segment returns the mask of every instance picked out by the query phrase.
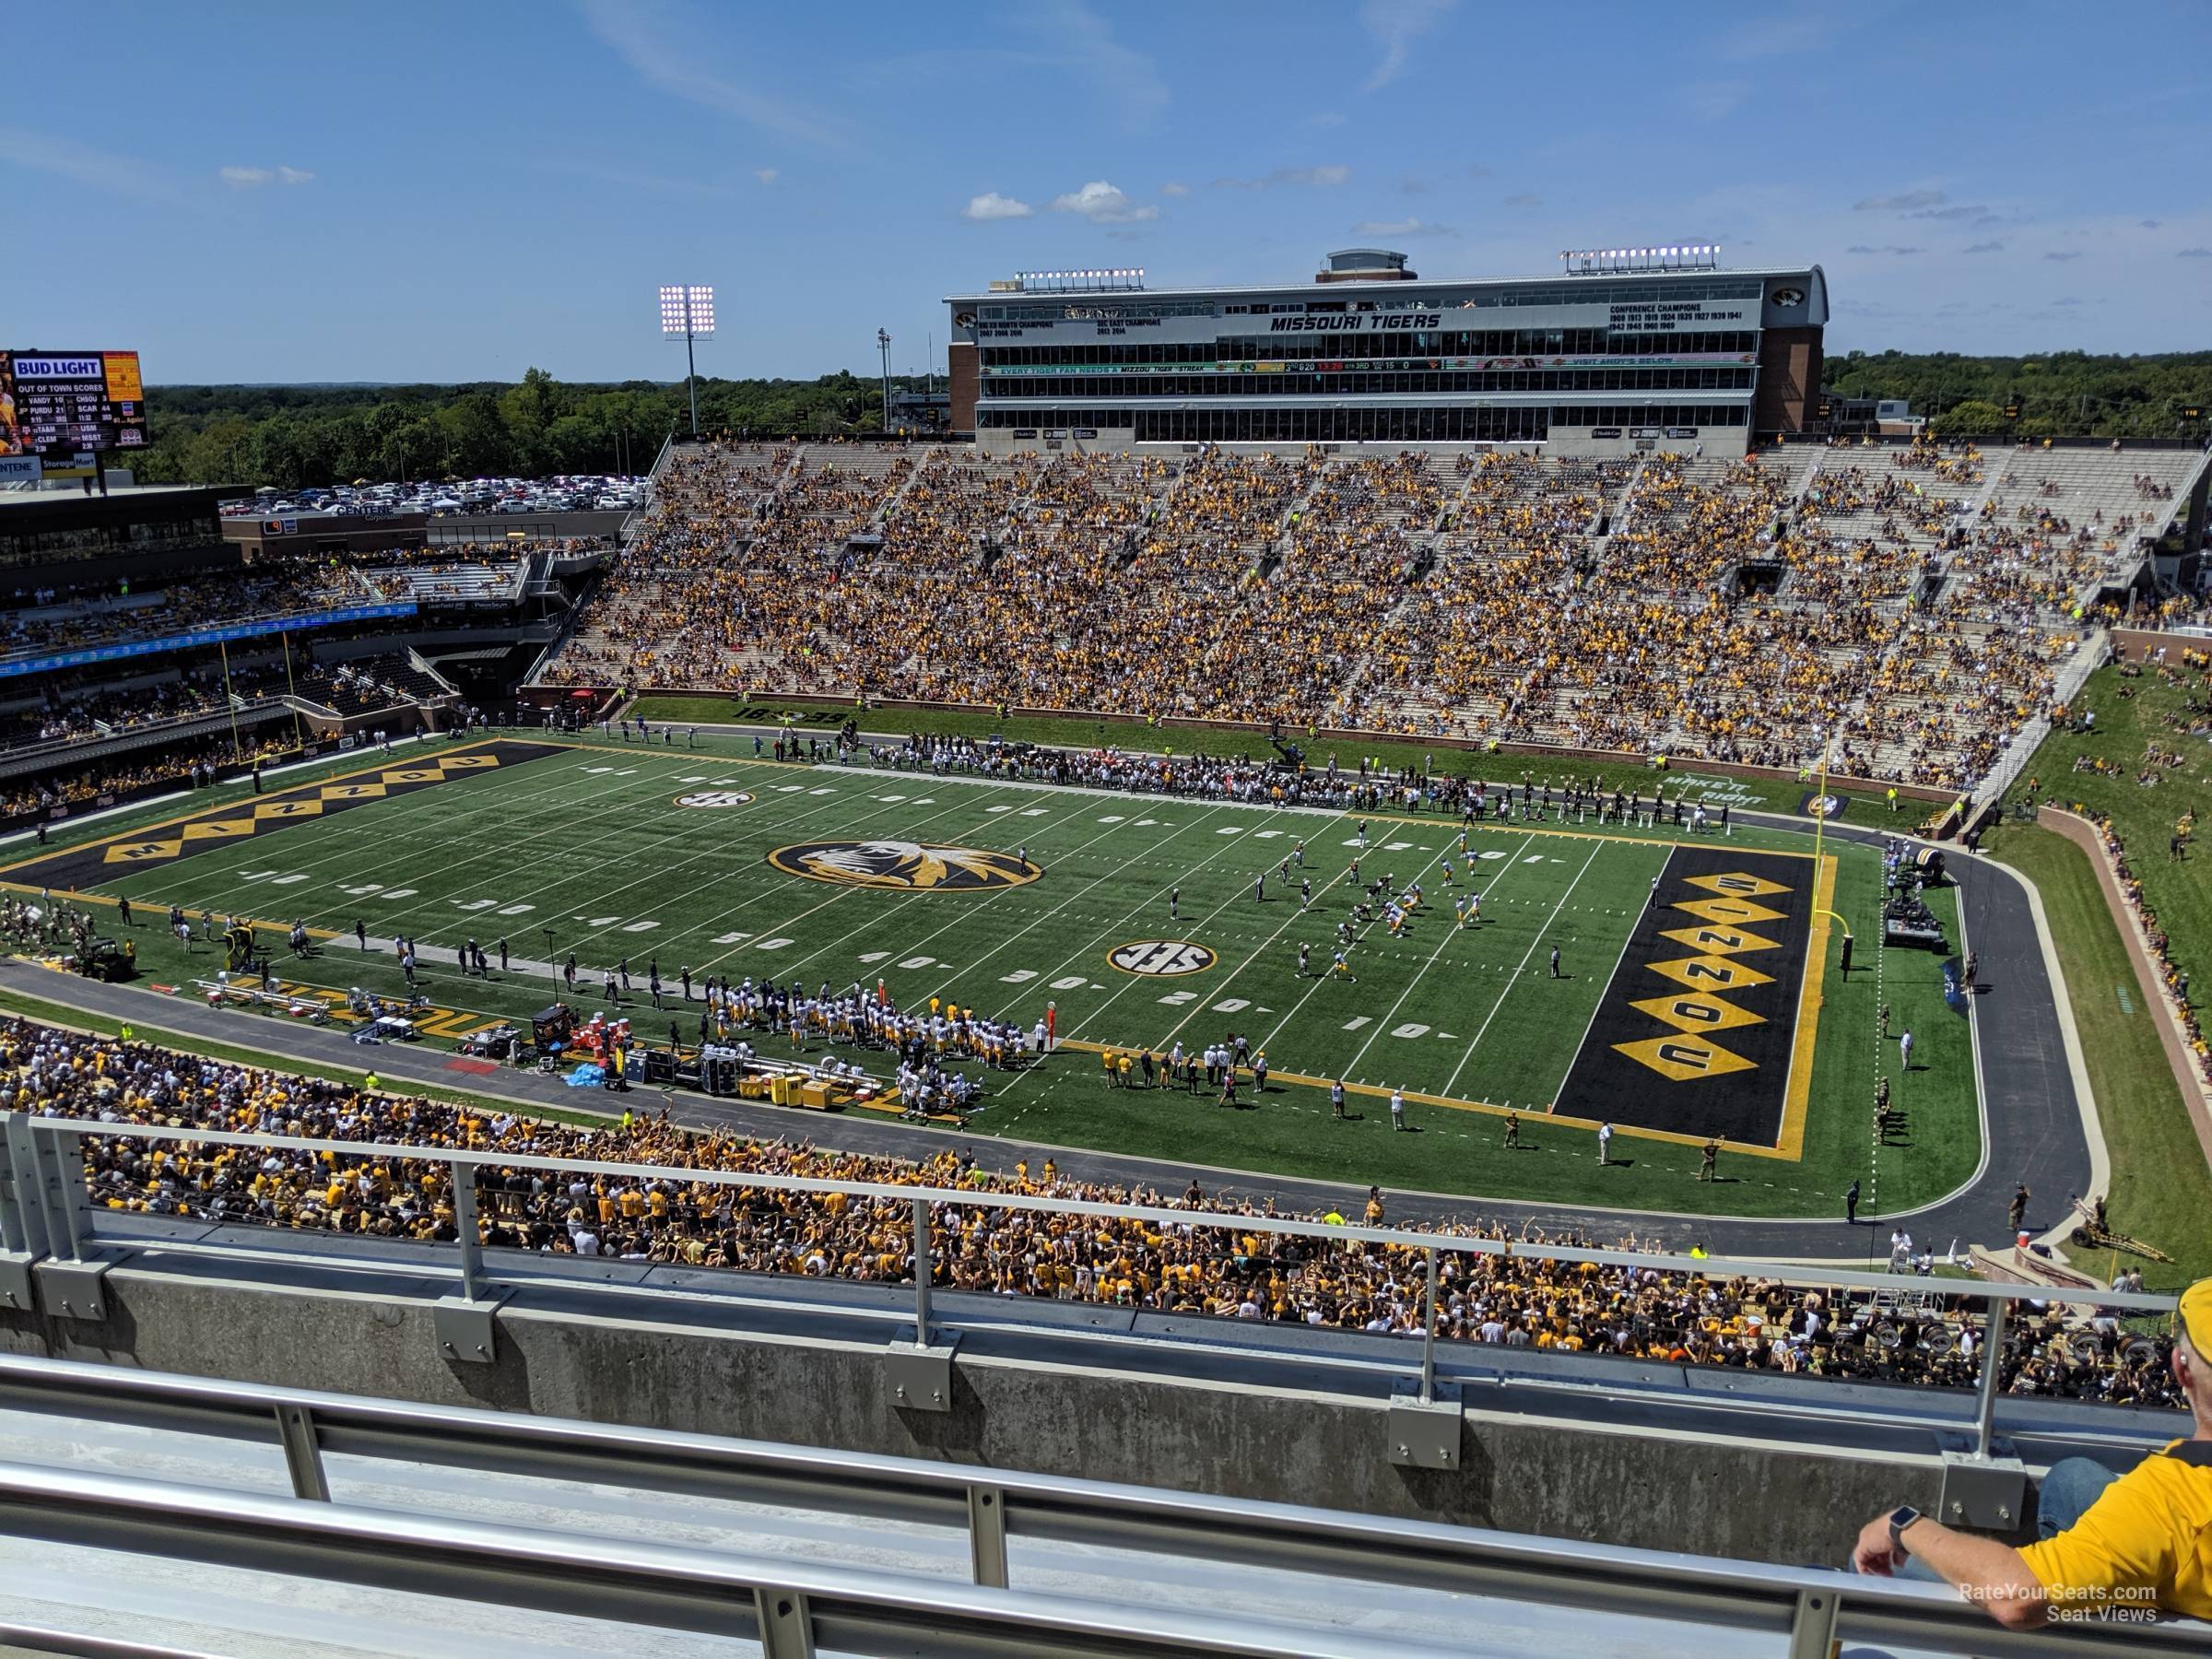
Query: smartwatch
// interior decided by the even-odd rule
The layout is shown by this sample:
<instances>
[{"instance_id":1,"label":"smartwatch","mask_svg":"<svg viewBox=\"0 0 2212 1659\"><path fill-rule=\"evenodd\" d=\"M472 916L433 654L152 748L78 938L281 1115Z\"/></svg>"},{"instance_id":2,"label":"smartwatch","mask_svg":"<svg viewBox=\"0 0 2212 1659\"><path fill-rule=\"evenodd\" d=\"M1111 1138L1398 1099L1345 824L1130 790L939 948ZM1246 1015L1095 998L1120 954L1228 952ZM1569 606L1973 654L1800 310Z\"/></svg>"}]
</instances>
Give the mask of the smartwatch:
<instances>
[{"instance_id":1,"label":"smartwatch","mask_svg":"<svg viewBox=\"0 0 2212 1659\"><path fill-rule=\"evenodd\" d=\"M1905 1554L1901 1535L1910 1526L1924 1518L1921 1512L1910 1505L1898 1508L1888 1516L1888 1529L1891 1550L1894 1555Z\"/></svg>"}]
</instances>

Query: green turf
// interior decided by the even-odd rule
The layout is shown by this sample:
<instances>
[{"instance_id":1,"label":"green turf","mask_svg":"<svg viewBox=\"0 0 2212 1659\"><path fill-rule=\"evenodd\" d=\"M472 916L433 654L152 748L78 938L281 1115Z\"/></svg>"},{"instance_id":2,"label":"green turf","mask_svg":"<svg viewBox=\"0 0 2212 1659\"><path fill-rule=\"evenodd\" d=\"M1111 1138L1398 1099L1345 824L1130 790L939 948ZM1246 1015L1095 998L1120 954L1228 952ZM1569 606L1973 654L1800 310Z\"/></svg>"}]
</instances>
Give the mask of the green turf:
<instances>
[{"instance_id":1,"label":"green turf","mask_svg":"<svg viewBox=\"0 0 2212 1659\"><path fill-rule=\"evenodd\" d=\"M2110 1215L2117 1230L2144 1239L2177 1259L2170 1265L2106 1253L2077 1253L2077 1265L2107 1278L2118 1265L2142 1266L2147 1288L2173 1290L2212 1270L2212 1180L2151 1015L2143 1007L2132 964L2087 853L2053 831L2009 823L1989 832L1984 849L2036 883L2055 944L2112 1163Z\"/></svg>"},{"instance_id":2,"label":"green turf","mask_svg":"<svg viewBox=\"0 0 2212 1659\"><path fill-rule=\"evenodd\" d=\"M2163 672L2150 666L2130 678L2115 665L2093 675L2074 707L2096 712L2094 731L2053 730L2039 749L2006 802L2016 813L2027 804L2032 779L2039 802L2111 815L2148 902L2170 935L2170 952L2182 971L2191 975L2193 998L2201 1005L2212 959L2212 884L2205 875L2206 853L2194 846L2178 862L2169 856L2168 842L2176 824L2191 811L2206 835L2212 835L2212 752L2204 735L2189 735L2188 727L2205 721L2212 677L2178 662L2184 641L2176 639L2169 654L2176 660ZM2183 757L2180 765L2152 765L2145 757L2149 744ZM2100 762L2112 771L2077 770L2077 762Z\"/></svg>"},{"instance_id":3,"label":"green turf","mask_svg":"<svg viewBox=\"0 0 2212 1659\"><path fill-rule=\"evenodd\" d=\"M534 1012L556 989L545 975L463 980L450 952L468 935L531 959L581 959L585 1008L597 1005L598 969L627 956L635 990L625 1007L655 1040L667 1027L644 1000L645 971L656 958L675 1005L678 970L888 986L910 1008L934 995L1030 1021L1055 1001L1061 1036L1124 1044L1215 1040L1232 1028L1258 1040L1277 1069L1538 1109L1556 1094L1666 849L1665 833L1543 834L1516 827L1477 830L1485 923L1462 932L1440 903L1399 940L1374 925L1352 951L1357 984L1296 975L1298 942L1324 967L1348 891L1335 885L1353 853L1350 819L1194 802L1020 787L888 771L753 762L748 739L676 747L585 746L129 871L100 890L133 897L146 975L177 983L216 970L206 947L184 958L150 912L161 903L336 930L413 934L423 944L425 986L442 1006L508 1017ZM1911 1144L1883 1155L1881 1209L1935 1198L1971 1173L1978 1152L1965 1022L1943 1009L1940 963L1928 955L1876 951L1878 864L1865 849L1842 849L1836 903L1865 947L1850 984L1828 973L1805 1156L1798 1161L1728 1154L1717 1184L1696 1183L1697 1148L1623 1133L1611 1169L1598 1170L1586 1129L1527 1119L1520 1154L1502 1154L1495 1117L1441 1106L1415 1108L1419 1135L1392 1135L1380 1099L1355 1099L1355 1123L1331 1124L1324 1094L1292 1085L1238 1112L1182 1095L1108 1090L1094 1056L1073 1049L994 1088L973 1131L1188 1159L1228 1168L1494 1195L1727 1214L1831 1214L1846 1182L1873 1176L1868 1112L1876 1065L1895 1060L1873 1037L1879 1001L1918 1034L1920 1068L1900 1088ZM995 891L918 893L831 885L784 875L763 861L771 846L874 837L1028 852L1042 878ZM1375 819L1362 868L1446 893L1426 865L1458 843L1455 824ZM312 985L400 988L389 954L358 952L348 937L280 971ZM1145 939L1195 941L1218 954L1213 967L1182 980L1124 974L1107 960L1114 947ZM1255 903L1252 877L1288 855L1302 835L1317 894L1311 915L1281 891ZM716 810L677 806L674 796L714 788L752 794L752 803ZM1806 836L1736 826L1738 846L1805 851ZM1570 978L1550 980L1546 947L1556 941ZM1182 922L1169 919L1170 889L1180 888Z\"/></svg>"},{"instance_id":4,"label":"green turf","mask_svg":"<svg viewBox=\"0 0 2212 1659\"><path fill-rule=\"evenodd\" d=\"M1141 719L1068 715L998 715L987 710L882 708L858 712L848 700L746 699L707 694L651 693L633 700L629 712L652 722L774 724L784 716L802 735L832 733L848 718L858 720L864 731L910 733L981 740L994 736L1065 747L1112 745L1152 750L1223 755L1268 751L1265 738L1258 733L1225 733L1173 724L1149 726ZM1547 755L1486 754L1454 746L1376 738L1355 743L1306 738L1294 730L1288 739L1306 747L1313 763L1322 766L1334 752L1341 767L1355 767L1360 756L1391 769L1480 774L1493 782L1594 782L1650 793L1655 783L1748 808L1794 813L1805 790L1793 783L1733 777L1687 765L1666 769ZM1876 810L1883 797L1879 789L1853 788L1831 780L1831 789ZM1923 816L1932 808L1922 803L1905 809Z\"/></svg>"}]
</instances>

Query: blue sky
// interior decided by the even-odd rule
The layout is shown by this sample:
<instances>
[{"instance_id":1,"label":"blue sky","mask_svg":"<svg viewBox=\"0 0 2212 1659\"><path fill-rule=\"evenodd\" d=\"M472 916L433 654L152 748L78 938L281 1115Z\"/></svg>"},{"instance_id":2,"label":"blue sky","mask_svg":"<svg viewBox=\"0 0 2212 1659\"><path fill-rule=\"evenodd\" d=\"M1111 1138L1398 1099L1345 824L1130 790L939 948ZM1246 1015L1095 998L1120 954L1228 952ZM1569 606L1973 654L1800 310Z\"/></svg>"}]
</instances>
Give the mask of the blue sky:
<instances>
[{"instance_id":1,"label":"blue sky","mask_svg":"<svg viewBox=\"0 0 2212 1659\"><path fill-rule=\"evenodd\" d=\"M2171 350L2212 343L2212 6L2199 0L2114 4L1493 6L1463 0L1369 0L1338 5L1056 0L968 6L705 5L697 0L464 0L459 4L112 0L99 7L45 7L18 47L0 115L0 193L11 229L0 273L0 335L16 346L141 348L149 382L516 378L531 363L572 380L680 376L680 349L658 337L654 289L664 280L715 283L723 332L700 355L703 372L800 376L875 366L877 326L894 335L893 368L921 370L944 295L1032 266L1144 265L1153 286L1305 280L1325 250L1367 242L1404 248L1425 276L1550 272L1562 247L1717 240L1732 265L1821 263L1835 303L1829 349Z\"/></svg>"}]
</instances>

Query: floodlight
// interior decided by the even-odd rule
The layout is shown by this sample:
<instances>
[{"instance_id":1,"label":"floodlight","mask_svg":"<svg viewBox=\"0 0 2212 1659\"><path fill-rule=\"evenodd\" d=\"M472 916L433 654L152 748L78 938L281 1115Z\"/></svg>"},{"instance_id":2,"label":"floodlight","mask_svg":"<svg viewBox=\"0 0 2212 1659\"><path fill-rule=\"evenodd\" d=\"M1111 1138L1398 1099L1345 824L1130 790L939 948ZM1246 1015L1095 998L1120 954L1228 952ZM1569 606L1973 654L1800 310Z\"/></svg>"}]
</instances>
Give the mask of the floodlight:
<instances>
[{"instance_id":1,"label":"floodlight","mask_svg":"<svg viewBox=\"0 0 2212 1659\"><path fill-rule=\"evenodd\" d=\"M696 441L699 433L694 343L698 337L710 336L714 333L713 291L712 285L662 285L659 289L659 308L664 336L683 338L687 347L687 381L689 396L691 434Z\"/></svg>"}]
</instances>

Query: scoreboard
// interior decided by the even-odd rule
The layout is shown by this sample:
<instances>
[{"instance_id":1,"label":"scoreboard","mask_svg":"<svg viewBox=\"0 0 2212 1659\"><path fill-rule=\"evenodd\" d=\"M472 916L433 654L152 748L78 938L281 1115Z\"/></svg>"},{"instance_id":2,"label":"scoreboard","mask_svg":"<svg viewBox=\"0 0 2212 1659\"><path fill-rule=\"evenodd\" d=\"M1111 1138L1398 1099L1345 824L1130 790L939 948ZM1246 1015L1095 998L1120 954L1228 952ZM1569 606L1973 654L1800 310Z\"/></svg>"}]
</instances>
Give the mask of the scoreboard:
<instances>
[{"instance_id":1,"label":"scoreboard","mask_svg":"<svg viewBox=\"0 0 2212 1659\"><path fill-rule=\"evenodd\" d=\"M81 453L144 448L148 441L139 360L135 351L0 352L0 455L30 455L63 463Z\"/></svg>"}]
</instances>

